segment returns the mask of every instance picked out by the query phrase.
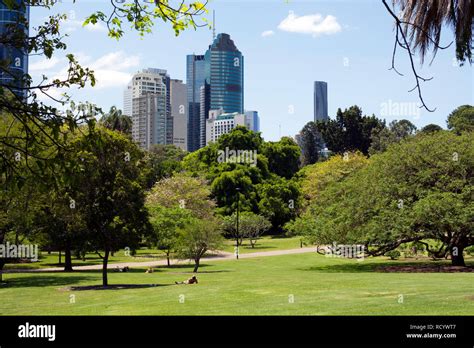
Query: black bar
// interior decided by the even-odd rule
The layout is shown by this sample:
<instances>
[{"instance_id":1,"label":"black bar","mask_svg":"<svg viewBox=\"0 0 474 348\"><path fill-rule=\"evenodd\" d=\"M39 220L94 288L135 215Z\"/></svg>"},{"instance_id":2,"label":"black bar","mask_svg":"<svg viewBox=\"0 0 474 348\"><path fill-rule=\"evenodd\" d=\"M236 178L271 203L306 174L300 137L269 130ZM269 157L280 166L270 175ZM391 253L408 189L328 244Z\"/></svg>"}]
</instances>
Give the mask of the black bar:
<instances>
[{"instance_id":1,"label":"black bar","mask_svg":"<svg viewBox=\"0 0 474 348\"><path fill-rule=\"evenodd\" d=\"M474 317L459 316L453 317L417 316L387 316L375 317L359 316L337 317L306 316L288 317L269 316L235 317L143 317L121 316L93 317L76 316L64 317L48 316L38 317L0 317L0 348L35 346L80 346L87 347L108 345L138 347L150 344L154 346L214 346L282 345L291 347L300 346L336 346L340 345L354 347L361 346L389 346L410 345L436 347L440 346L459 347L474 347ZM18 338L20 325L55 325L55 340L50 342L47 338ZM408 338L406 334L437 335L455 335L455 337L440 337Z\"/></svg>"}]
</instances>

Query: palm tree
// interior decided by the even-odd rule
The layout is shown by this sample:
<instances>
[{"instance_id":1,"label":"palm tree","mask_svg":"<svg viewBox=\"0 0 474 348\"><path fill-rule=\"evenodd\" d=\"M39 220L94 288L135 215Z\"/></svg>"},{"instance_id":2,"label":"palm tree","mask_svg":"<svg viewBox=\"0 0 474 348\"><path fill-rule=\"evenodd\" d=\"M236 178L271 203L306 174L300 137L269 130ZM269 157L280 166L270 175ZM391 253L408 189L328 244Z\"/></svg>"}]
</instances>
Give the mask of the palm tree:
<instances>
[{"instance_id":1,"label":"palm tree","mask_svg":"<svg viewBox=\"0 0 474 348\"><path fill-rule=\"evenodd\" d=\"M128 116L122 114L122 111L115 106L112 106L107 114L104 115L99 121L107 128L114 130L119 131L126 134L131 134L132 124L132 119Z\"/></svg>"},{"instance_id":2,"label":"palm tree","mask_svg":"<svg viewBox=\"0 0 474 348\"><path fill-rule=\"evenodd\" d=\"M411 46L419 51L422 62L427 53L433 48L434 55L439 47L442 26L446 26L454 31L455 38L457 59L461 62L468 60L472 64L471 48L474 12L474 2L470 0L393 0L394 5L399 7L401 14L399 18L404 26L406 32Z\"/></svg>"}]
</instances>

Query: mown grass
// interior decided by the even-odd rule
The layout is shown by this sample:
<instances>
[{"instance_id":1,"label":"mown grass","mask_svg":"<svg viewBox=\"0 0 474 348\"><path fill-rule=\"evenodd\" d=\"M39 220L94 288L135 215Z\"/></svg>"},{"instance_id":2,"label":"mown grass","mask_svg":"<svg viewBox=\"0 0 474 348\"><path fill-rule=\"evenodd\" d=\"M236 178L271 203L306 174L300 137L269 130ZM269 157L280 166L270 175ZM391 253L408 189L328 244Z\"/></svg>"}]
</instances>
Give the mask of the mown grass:
<instances>
[{"instance_id":1,"label":"mown grass","mask_svg":"<svg viewBox=\"0 0 474 348\"><path fill-rule=\"evenodd\" d=\"M101 284L101 272L4 274L5 284L0 286L0 314L5 315L474 315L474 273L389 273L377 271L384 266L433 264L433 261L390 261L385 258L367 259L363 261L329 258L314 253L235 260L217 261L205 261L198 274L199 285L174 285L175 281L187 279L193 270L188 264L170 268L158 267L153 274L145 274L143 269L133 269L128 273L109 273L109 284L135 285L133 288L86 290L80 288ZM440 261L435 264L450 264L445 261ZM472 259L469 266L474 266Z\"/></svg>"}]
</instances>

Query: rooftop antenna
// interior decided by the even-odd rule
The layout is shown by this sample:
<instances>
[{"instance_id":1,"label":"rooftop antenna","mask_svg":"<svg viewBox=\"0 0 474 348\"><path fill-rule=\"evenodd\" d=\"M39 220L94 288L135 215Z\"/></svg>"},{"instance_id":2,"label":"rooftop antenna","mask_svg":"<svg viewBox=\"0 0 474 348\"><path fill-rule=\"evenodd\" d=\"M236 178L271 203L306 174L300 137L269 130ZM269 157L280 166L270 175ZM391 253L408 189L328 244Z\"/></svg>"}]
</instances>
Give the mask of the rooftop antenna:
<instances>
[{"instance_id":1,"label":"rooftop antenna","mask_svg":"<svg viewBox=\"0 0 474 348\"><path fill-rule=\"evenodd\" d=\"M212 24L213 28L213 39L217 38L216 37L215 24L215 10L213 10L213 26Z\"/></svg>"}]
</instances>

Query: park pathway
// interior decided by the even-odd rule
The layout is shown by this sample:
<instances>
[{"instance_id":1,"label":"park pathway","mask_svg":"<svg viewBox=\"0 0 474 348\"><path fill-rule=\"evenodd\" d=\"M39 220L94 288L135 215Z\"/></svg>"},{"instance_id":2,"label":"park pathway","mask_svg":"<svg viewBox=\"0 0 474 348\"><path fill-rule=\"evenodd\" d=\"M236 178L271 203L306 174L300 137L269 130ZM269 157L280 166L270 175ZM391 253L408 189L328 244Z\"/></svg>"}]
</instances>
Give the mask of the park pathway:
<instances>
[{"instance_id":1,"label":"park pathway","mask_svg":"<svg viewBox=\"0 0 474 348\"><path fill-rule=\"evenodd\" d=\"M273 256L316 252L316 247L306 247L304 248L258 252L239 254L239 259L243 259L252 258ZM127 266L130 268L138 268L162 266L167 264L166 260L156 260L158 261L131 262L109 263L107 268L110 269L122 268ZM19 269L5 270L4 273L27 273L50 272L58 272L63 271L64 267L56 267L52 268L28 269ZM213 261L232 260L236 259L235 253L230 253L221 251L215 255L204 256L201 260L206 262ZM72 267L75 271L102 270L102 264L97 265L79 266ZM172 265L190 263L190 260L178 260L174 259L170 261Z\"/></svg>"}]
</instances>

